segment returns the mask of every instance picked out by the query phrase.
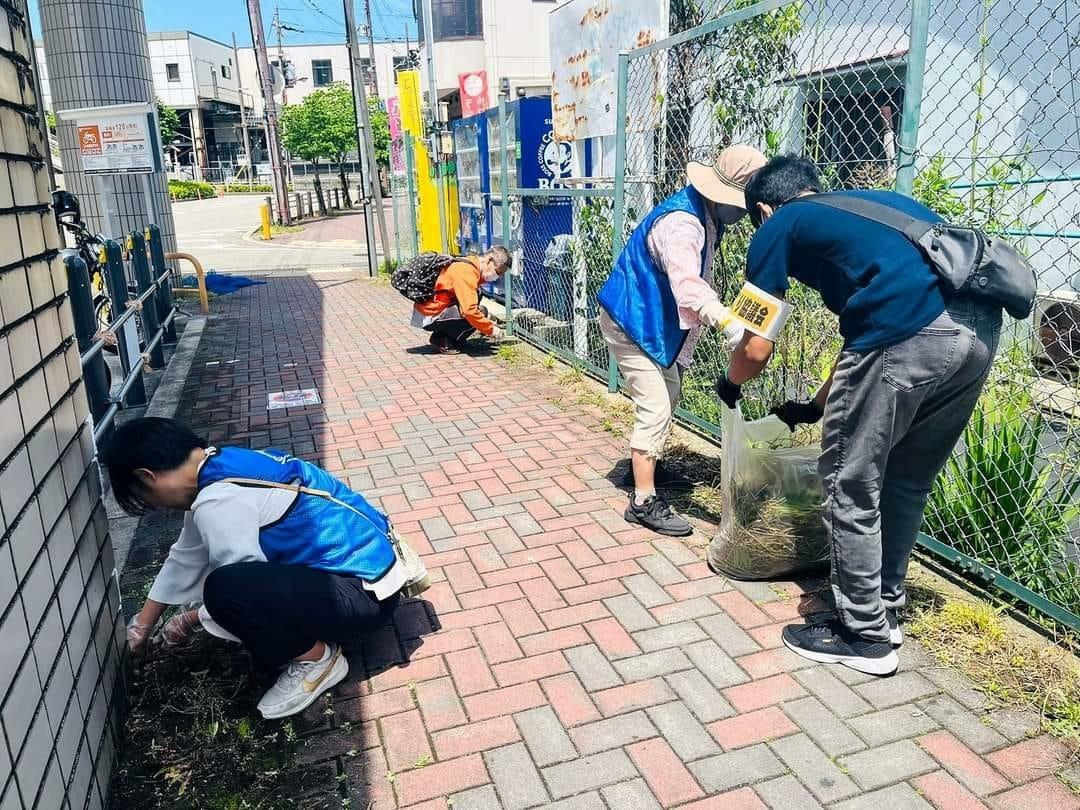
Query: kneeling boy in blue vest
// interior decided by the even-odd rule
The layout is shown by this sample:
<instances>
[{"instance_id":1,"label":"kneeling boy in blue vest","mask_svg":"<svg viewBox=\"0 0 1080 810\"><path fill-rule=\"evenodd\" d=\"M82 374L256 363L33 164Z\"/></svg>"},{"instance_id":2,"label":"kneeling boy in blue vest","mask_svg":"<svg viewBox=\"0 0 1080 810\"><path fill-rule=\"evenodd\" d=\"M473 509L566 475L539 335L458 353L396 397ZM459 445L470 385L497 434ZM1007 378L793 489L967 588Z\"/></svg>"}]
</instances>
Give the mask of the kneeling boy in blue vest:
<instances>
[{"instance_id":1,"label":"kneeling boy in blue vest","mask_svg":"<svg viewBox=\"0 0 1080 810\"><path fill-rule=\"evenodd\" d=\"M427 587L426 572L413 551L393 536L387 517L323 469L276 451L255 451L234 447L213 448L178 421L143 417L118 427L106 456L113 495L124 510L133 515L156 509L185 510L183 529L153 583L145 604L128 626L128 643L134 652L142 651L167 606L202 602L202 607L175 615L163 628L165 643L181 641L199 624L212 635L244 644L260 668L280 675L257 706L266 718L281 718L300 712L346 676L349 667L339 643L365 634L384 624L403 594L414 595Z\"/></svg>"},{"instance_id":2,"label":"kneeling boy in blue vest","mask_svg":"<svg viewBox=\"0 0 1080 810\"><path fill-rule=\"evenodd\" d=\"M670 536L688 536L693 528L656 493L656 464L671 431L674 410L681 393L682 370L689 366L703 326L721 327L729 321L729 310L720 302L711 282L713 257L726 226L734 224L745 215L745 186L756 170L765 164L765 157L753 147L738 145L721 150L711 165L692 163L687 166L688 186L657 205L632 233L610 276L599 293L601 329L622 374L635 407L635 422L630 442L634 489L625 513L626 520Z\"/></svg>"}]
</instances>

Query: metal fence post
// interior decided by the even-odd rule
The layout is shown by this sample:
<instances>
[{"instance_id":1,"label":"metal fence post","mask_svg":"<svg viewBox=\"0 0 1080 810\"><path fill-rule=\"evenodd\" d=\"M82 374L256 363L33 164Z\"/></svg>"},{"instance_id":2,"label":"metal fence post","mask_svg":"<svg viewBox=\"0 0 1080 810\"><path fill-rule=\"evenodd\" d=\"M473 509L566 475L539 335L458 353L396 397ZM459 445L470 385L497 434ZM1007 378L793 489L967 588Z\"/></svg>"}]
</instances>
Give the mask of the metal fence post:
<instances>
[{"instance_id":1,"label":"metal fence post","mask_svg":"<svg viewBox=\"0 0 1080 810\"><path fill-rule=\"evenodd\" d=\"M412 256L419 255L419 236L417 227L416 208L417 193L415 179L415 157L414 140L411 133L405 132L406 146L406 166L408 195L409 223L412 245Z\"/></svg>"},{"instance_id":2,"label":"metal fence post","mask_svg":"<svg viewBox=\"0 0 1080 810\"><path fill-rule=\"evenodd\" d=\"M73 250L66 251L63 259L68 278L69 294L77 343L80 354L85 353L94 343L98 328L87 266L82 258ZM84 364L83 372L90 408L95 422L100 421L108 409L110 390L107 382L105 359L99 351Z\"/></svg>"},{"instance_id":3,"label":"metal fence post","mask_svg":"<svg viewBox=\"0 0 1080 810\"><path fill-rule=\"evenodd\" d=\"M149 249L154 280L159 279L167 269L160 230L157 225L152 224L147 226L145 235ZM158 305L157 309L160 323L165 323L174 307L170 279L166 278L161 281L156 297ZM164 337L164 343L175 343L177 339L175 319L168 322Z\"/></svg>"},{"instance_id":4,"label":"metal fence post","mask_svg":"<svg viewBox=\"0 0 1080 810\"><path fill-rule=\"evenodd\" d=\"M930 10L930 0L912 0L909 49L905 74L903 106L901 116L901 129L898 148L895 191L911 196L913 188L924 82Z\"/></svg>"},{"instance_id":5,"label":"metal fence post","mask_svg":"<svg viewBox=\"0 0 1080 810\"><path fill-rule=\"evenodd\" d=\"M154 284L147 257L146 244L142 234L136 231L128 235L128 246L139 296L152 289ZM143 339L149 344L158 334L160 324L156 291L152 292L144 302L140 311L143 328ZM164 367L164 351L159 340L148 353L151 368L159 369Z\"/></svg>"},{"instance_id":6,"label":"metal fence post","mask_svg":"<svg viewBox=\"0 0 1080 810\"><path fill-rule=\"evenodd\" d=\"M395 260L399 265L402 261L401 250L399 213L399 198L397 186L398 182L395 174L391 171L391 189L392 211L392 219L394 231L394 242Z\"/></svg>"},{"instance_id":7,"label":"metal fence post","mask_svg":"<svg viewBox=\"0 0 1080 810\"><path fill-rule=\"evenodd\" d=\"M313 194L310 190L306 194L307 199L307 203L309 215L313 217L316 215L315 212L313 200Z\"/></svg>"},{"instance_id":8,"label":"metal fence post","mask_svg":"<svg viewBox=\"0 0 1080 810\"><path fill-rule=\"evenodd\" d=\"M123 262L121 245L113 240L105 240L106 262L106 279L111 305L111 319L115 322L128 308L128 284ZM120 363L125 381L130 374L134 363L142 363L142 358L138 350L137 332L135 323L129 320L116 334ZM143 378L139 374L126 394L126 405L131 406L140 406L146 404L147 398ZM136 330L136 336L131 347L125 337Z\"/></svg>"},{"instance_id":9,"label":"metal fence post","mask_svg":"<svg viewBox=\"0 0 1080 810\"><path fill-rule=\"evenodd\" d=\"M627 98L629 63L630 57L628 52L624 51L618 55L616 122L617 126L614 177L614 194L612 210L612 268L618 259L623 247L623 239L625 200L625 178L627 139ZM608 348L608 389L612 394L618 391L619 372L615 357Z\"/></svg>"},{"instance_id":10,"label":"metal fence post","mask_svg":"<svg viewBox=\"0 0 1080 810\"><path fill-rule=\"evenodd\" d=\"M508 141L506 107L506 100L504 95L500 95L498 110L499 129L500 137L499 143L500 155L500 182L503 240L503 245L509 252L511 245L510 208L509 191L509 159L506 146ZM503 278L505 297L506 335L513 335L512 288L513 267L510 272L504 273Z\"/></svg>"}]
</instances>

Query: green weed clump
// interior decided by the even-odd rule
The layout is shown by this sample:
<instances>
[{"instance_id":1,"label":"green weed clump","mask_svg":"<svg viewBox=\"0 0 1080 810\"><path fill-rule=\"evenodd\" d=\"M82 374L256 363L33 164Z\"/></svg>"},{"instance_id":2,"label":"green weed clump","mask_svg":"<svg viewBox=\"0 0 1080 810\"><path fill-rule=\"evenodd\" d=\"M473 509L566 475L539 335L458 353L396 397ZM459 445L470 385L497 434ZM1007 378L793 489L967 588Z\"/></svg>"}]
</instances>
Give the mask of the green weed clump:
<instances>
[{"instance_id":1,"label":"green weed clump","mask_svg":"<svg viewBox=\"0 0 1080 810\"><path fill-rule=\"evenodd\" d=\"M994 702L1003 706L1033 709L1040 712L1044 730L1080 744L1080 672L1075 659L1064 646L1034 639L1007 628L1001 616L1001 611L986 603L934 596L917 606L908 631L941 663L965 675Z\"/></svg>"}]
</instances>

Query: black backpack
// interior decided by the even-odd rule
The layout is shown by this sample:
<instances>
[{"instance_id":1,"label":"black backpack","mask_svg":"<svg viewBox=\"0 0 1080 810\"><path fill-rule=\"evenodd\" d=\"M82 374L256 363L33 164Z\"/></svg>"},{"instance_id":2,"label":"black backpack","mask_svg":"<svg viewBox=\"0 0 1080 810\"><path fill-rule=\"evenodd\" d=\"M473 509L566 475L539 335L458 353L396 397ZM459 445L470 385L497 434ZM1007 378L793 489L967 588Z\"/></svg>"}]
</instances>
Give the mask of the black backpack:
<instances>
[{"instance_id":1,"label":"black backpack","mask_svg":"<svg viewBox=\"0 0 1080 810\"><path fill-rule=\"evenodd\" d=\"M442 271L457 259L449 255L433 252L425 252L409 260L394 270L391 276L391 285L403 296L414 302L428 301L434 296L436 283Z\"/></svg>"}]
</instances>

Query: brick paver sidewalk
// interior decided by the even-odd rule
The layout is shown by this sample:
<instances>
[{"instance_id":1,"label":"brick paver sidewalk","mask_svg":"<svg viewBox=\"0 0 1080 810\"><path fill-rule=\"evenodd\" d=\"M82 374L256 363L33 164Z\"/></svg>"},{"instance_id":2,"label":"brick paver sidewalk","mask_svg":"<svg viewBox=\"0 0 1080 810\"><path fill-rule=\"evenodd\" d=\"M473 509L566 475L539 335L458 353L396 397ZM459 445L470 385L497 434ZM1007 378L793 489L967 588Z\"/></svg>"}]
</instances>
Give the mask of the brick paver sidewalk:
<instances>
[{"instance_id":1,"label":"brick paver sidewalk","mask_svg":"<svg viewBox=\"0 0 1080 810\"><path fill-rule=\"evenodd\" d=\"M730 583L711 574L690 546L629 526L620 518L625 497L606 477L626 450L586 409L554 407L552 378L502 366L490 357L444 357L415 351L425 336L407 327L407 304L390 289L337 277L281 278L215 302L218 317L208 322L179 415L224 441L279 447L319 461L379 502L423 556L436 583L421 601L403 604L394 621L351 656L351 676L333 697L333 712L319 704L303 718L301 758L322 776L319 791L347 790L352 807L495 808L848 808L1067 808L1080 803L1053 775L1066 753L1057 741L1034 735L1038 720L1020 713L987 710L982 695L961 679L934 666L913 642L904 646L900 674L876 680L844 668L813 665L781 648L782 624L823 605L794 584ZM268 391L318 387L324 406L267 413Z\"/></svg>"}]
</instances>

